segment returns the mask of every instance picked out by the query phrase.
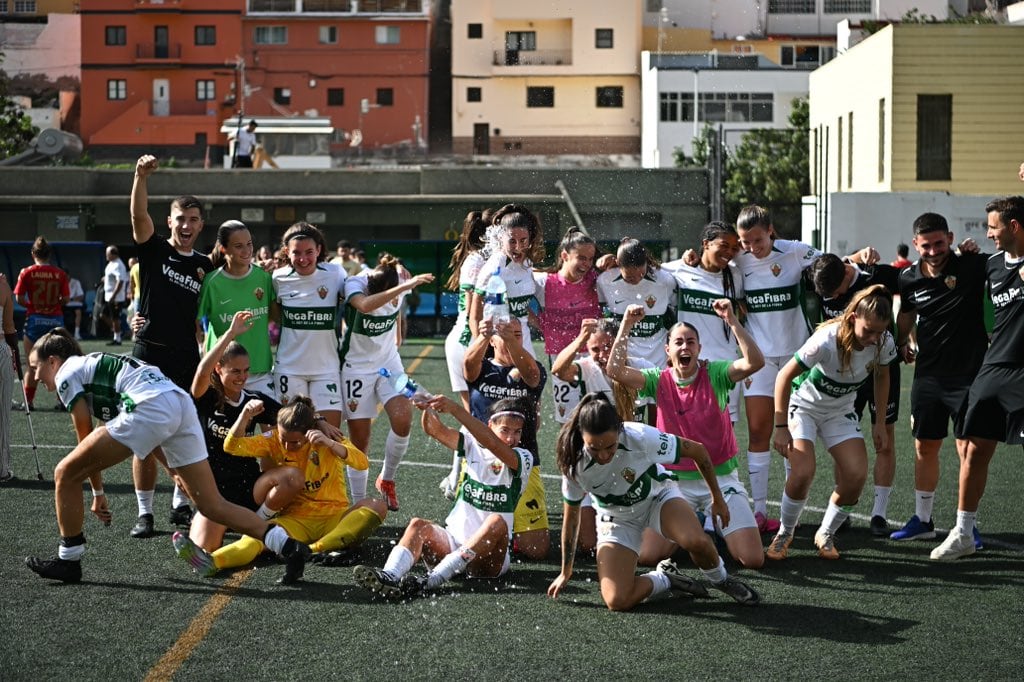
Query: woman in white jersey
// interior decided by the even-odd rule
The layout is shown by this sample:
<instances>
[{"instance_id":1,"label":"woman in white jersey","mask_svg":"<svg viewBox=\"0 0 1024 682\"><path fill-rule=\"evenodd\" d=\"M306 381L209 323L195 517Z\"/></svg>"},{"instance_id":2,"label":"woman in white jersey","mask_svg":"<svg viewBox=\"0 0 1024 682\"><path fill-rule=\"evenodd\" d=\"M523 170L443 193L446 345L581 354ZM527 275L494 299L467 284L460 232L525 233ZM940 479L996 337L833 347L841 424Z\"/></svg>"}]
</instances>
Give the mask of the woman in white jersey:
<instances>
[{"instance_id":1,"label":"woman in white jersey","mask_svg":"<svg viewBox=\"0 0 1024 682\"><path fill-rule=\"evenodd\" d=\"M888 365L896 356L895 344L889 328L892 318L892 294L882 285L874 285L856 293L841 316L823 323L778 373L775 391L776 406L774 447L788 459L791 467L781 505L781 527L766 549L766 557L777 561L786 558L815 473L815 439L820 437L834 460L836 484L814 542L822 559L839 559L833 537L859 500L867 476L867 452L854 406L857 390L864 381L873 378L876 404L883 404L888 395L889 374ZM887 431L883 420L878 420L871 431L877 450L886 445Z\"/></svg>"},{"instance_id":2,"label":"woman in white jersey","mask_svg":"<svg viewBox=\"0 0 1024 682\"><path fill-rule=\"evenodd\" d=\"M535 284L531 265L544 259L543 233L538 218L523 205L507 204L495 212L492 222L500 237L500 248L490 255L479 271L474 293L470 298L470 310L469 319L473 337L479 334L479 323L483 319L484 299L487 282L493 274L498 273L506 285L506 301L511 317L519 321L523 332L523 347L535 357L529 326L530 310L529 305L535 294Z\"/></svg>"},{"instance_id":3,"label":"woman in white jersey","mask_svg":"<svg viewBox=\"0 0 1024 682\"><path fill-rule=\"evenodd\" d=\"M432 282L435 275L428 273L405 279L400 277L400 264L394 256L384 253L379 258L379 265L365 274L351 277L345 285L346 328L341 351L343 366L341 375L344 414L348 422L350 438L357 448L367 454L369 448L372 420L376 417L378 404L383 406L389 420L389 431L385 441L383 466L375 484L392 512L399 509L394 479L398 467L408 448L412 417L410 401L396 390L394 382L404 371L398 350L400 343L398 324L405 294L418 286ZM353 505L365 498L368 476L367 471L348 467L349 493Z\"/></svg>"},{"instance_id":4,"label":"woman in white jersey","mask_svg":"<svg viewBox=\"0 0 1024 682\"><path fill-rule=\"evenodd\" d=\"M464 408L469 409L469 390L463 374L463 358L473 334L468 321L470 299L481 268L485 260L482 250L490 216L488 211L471 211L465 218L459 242L454 249L449 268L453 272L445 287L450 291L458 291L458 313L454 326L445 339L445 353L452 390L460 393Z\"/></svg>"},{"instance_id":5,"label":"woman in white jersey","mask_svg":"<svg viewBox=\"0 0 1024 682\"><path fill-rule=\"evenodd\" d=\"M382 569L358 565L354 571L354 579L366 589L389 600L415 596L426 590L434 590L460 572L472 577L499 577L509 570L513 513L530 473L533 456L528 450L517 447L525 421L525 410L534 408L512 399L496 401L486 425L446 396L437 396L416 406L424 410L421 422L424 432L448 449L457 450L465 460L465 470L454 505L443 526L422 518L411 519L400 541L391 551ZM459 430L444 425L438 417L438 412L451 414L463 427ZM431 569L425 576L409 573L421 557Z\"/></svg>"},{"instance_id":6,"label":"woman in white jersey","mask_svg":"<svg viewBox=\"0 0 1024 682\"><path fill-rule=\"evenodd\" d=\"M301 575L310 552L307 546L294 540L279 526L271 525L251 510L228 502L220 495L208 461L204 439L192 398L163 375L159 369L133 357L98 353L83 355L80 346L63 327L43 335L34 346L29 360L39 382L57 393L62 404L69 410L79 443L54 469L57 516L61 537L57 558L26 557L27 566L42 577L65 582L81 581L81 558L85 551L83 483L89 479L93 494L92 512L105 522L112 520L103 487L102 471L132 456L143 458L160 447L168 465L204 517L262 540L265 545L286 559L285 581ZM92 429L92 417L107 422Z\"/></svg>"},{"instance_id":7,"label":"woman in white jersey","mask_svg":"<svg viewBox=\"0 0 1024 682\"><path fill-rule=\"evenodd\" d=\"M695 596L707 596L705 584L691 580L665 561L653 572L636 575L637 559L643 531L649 527L686 549L711 586L721 590L741 604L753 606L761 601L755 590L727 574L723 561L663 464L679 462L682 457L694 459L711 491L713 513L724 528L729 524L729 510L721 492L706 449L697 442L670 435L643 424L622 421L611 402L601 393L588 393L559 432L555 453L563 476L564 511L561 572L548 588L549 597L557 597L572 576L581 499L589 492L598 513L597 571L603 600L610 610L628 610L657 594L672 590Z\"/></svg>"},{"instance_id":8,"label":"woman in white jersey","mask_svg":"<svg viewBox=\"0 0 1024 682\"><path fill-rule=\"evenodd\" d=\"M287 229L281 240L290 263L275 270L272 279L280 314L281 333L274 368L274 382L278 401L284 406L293 395L307 395L312 399L319 413L333 426L340 426L342 414L342 396L340 390L340 364L336 332L338 303L344 288L345 272L340 266L325 262L326 243L319 229L307 222L298 222Z\"/></svg>"}]
</instances>

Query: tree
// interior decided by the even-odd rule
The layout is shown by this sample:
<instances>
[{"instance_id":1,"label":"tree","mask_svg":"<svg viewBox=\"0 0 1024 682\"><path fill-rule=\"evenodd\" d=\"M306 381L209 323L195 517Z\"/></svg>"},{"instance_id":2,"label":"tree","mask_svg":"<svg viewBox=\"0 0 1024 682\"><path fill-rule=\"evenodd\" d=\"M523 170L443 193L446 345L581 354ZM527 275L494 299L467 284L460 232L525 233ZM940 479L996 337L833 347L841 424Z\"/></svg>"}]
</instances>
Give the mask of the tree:
<instances>
[{"instance_id":1,"label":"tree","mask_svg":"<svg viewBox=\"0 0 1024 682\"><path fill-rule=\"evenodd\" d=\"M30 142L39 132L28 117L9 96L10 80L6 72L0 69L0 160L25 150ZM0 53L0 65L4 54Z\"/></svg>"}]
</instances>

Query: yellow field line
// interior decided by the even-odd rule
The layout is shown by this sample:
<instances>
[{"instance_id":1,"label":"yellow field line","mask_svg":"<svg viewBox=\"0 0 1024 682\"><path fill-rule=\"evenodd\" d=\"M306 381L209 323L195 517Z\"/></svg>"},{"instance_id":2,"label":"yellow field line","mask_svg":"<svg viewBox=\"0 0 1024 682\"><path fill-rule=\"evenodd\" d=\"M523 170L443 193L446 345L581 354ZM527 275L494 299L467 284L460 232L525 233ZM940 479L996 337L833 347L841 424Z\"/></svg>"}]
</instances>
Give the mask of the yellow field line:
<instances>
[{"instance_id":1,"label":"yellow field line","mask_svg":"<svg viewBox=\"0 0 1024 682\"><path fill-rule=\"evenodd\" d=\"M433 345L427 345L409 365L405 372L409 375L413 374L422 362L432 351L435 346ZM378 404L377 409L378 416L383 410L383 405Z\"/></svg>"},{"instance_id":2,"label":"yellow field line","mask_svg":"<svg viewBox=\"0 0 1024 682\"><path fill-rule=\"evenodd\" d=\"M157 663L150 670L144 678L146 682L155 682L161 680L170 680L199 644L203 641L222 611L229 603L234 593L253 573L252 568L235 574L210 598L178 639Z\"/></svg>"}]
</instances>

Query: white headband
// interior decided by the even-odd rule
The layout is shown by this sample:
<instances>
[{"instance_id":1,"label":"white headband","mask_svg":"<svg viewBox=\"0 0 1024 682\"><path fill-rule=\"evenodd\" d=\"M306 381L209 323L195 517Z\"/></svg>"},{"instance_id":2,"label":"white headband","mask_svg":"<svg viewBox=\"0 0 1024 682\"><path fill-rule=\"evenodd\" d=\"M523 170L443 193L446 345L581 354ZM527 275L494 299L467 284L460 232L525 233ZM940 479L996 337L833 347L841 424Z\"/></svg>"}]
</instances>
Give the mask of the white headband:
<instances>
[{"instance_id":1,"label":"white headband","mask_svg":"<svg viewBox=\"0 0 1024 682\"><path fill-rule=\"evenodd\" d=\"M500 417L507 417L505 416L517 417L525 422L526 418L524 414L520 412L511 410L505 410L494 413L490 416L490 420L495 420Z\"/></svg>"}]
</instances>

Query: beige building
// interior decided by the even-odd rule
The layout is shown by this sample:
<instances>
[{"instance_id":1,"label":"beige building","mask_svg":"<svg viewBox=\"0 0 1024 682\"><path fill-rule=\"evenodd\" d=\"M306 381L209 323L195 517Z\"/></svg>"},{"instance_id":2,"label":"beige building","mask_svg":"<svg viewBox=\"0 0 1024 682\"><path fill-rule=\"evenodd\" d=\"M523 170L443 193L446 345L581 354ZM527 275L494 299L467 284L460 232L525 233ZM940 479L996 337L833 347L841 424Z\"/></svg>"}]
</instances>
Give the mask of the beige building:
<instances>
[{"instance_id":1,"label":"beige building","mask_svg":"<svg viewBox=\"0 0 1024 682\"><path fill-rule=\"evenodd\" d=\"M460 154L640 154L640 86L641 0L590 0L584 8L571 0L453 0L451 9L452 33L452 122L453 152Z\"/></svg>"}]
</instances>

